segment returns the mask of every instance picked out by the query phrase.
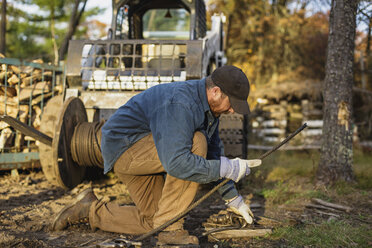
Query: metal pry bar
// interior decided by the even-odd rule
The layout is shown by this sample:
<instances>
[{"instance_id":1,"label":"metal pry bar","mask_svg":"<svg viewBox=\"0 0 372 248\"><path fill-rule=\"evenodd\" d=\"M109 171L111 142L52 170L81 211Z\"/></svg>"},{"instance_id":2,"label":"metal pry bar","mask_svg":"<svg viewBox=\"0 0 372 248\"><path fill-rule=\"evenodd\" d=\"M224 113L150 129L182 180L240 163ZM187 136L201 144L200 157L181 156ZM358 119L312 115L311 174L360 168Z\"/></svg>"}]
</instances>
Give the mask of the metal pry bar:
<instances>
[{"instance_id":1,"label":"metal pry bar","mask_svg":"<svg viewBox=\"0 0 372 248\"><path fill-rule=\"evenodd\" d=\"M295 136L307 127L307 123L304 123L303 125L294 132L291 134L281 142L270 150L268 151L262 155L261 155L259 159L261 159L261 160L268 156L272 153L279 149L280 147L286 143Z\"/></svg>"},{"instance_id":2,"label":"metal pry bar","mask_svg":"<svg viewBox=\"0 0 372 248\"><path fill-rule=\"evenodd\" d=\"M29 136L49 146L52 146L52 143L53 139L47 135L25 124L10 116L6 115L2 115L1 117L0 115L0 120L3 121L7 123L11 126L25 135Z\"/></svg>"},{"instance_id":3,"label":"metal pry bar","mask_svg":"<svg viewBox=\"0 0 372 248\"><path fill-rule=\"evenodd\" d=\"M141 241L164 229L170 225L174 223L180 219L184 216L190 211L197 206L216 191L228 182L231 179L224 179L222 182L217 185L198 200L191 205L185 210L176 216L172 219L163 224L162 225L135 239L137 241ZM290 140L307 127L307 123L303 124L303 125L277 145L270 150L259 157L261 160L265 158L275 151L279 149L279 148Z\"/></svg>"}]
</instances>

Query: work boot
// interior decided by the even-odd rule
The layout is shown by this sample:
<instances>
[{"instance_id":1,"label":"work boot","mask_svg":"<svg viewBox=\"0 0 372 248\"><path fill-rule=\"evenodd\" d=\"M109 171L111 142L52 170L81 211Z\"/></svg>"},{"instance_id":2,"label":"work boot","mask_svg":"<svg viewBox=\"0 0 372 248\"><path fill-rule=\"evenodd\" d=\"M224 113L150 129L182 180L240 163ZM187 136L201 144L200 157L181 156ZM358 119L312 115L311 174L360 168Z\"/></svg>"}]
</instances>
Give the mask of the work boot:
<instances>
[{"instance_id":1,"label":"work boot","mask_svg":"<svg viewBox=\"0 0 372 248\"><path fill-rule=\"evenodd\" d=\"M187 245L191 244L194 245L198 245L199 243L198 238L195 236L189 235L188 231L186 230L180 229L182 230L168 231L164 231L159 233L157 238L158 240L157 244L158 246L163 245Z\"/></svg>"},{"instance_id":2,"label":"work boot","mask_svg":"<svg viewBox=\"0 0 372 248\"><path fill-rule=\"evenodd\" d=\"M77 197L74 203L62 209L56 217L52 225L52 230L62 230L73 224L84 223L88 223L89 214L89 210L92 203L98 199L94 194L92 188L89 188L80 193Z\"/></svg>"}]
</instances>

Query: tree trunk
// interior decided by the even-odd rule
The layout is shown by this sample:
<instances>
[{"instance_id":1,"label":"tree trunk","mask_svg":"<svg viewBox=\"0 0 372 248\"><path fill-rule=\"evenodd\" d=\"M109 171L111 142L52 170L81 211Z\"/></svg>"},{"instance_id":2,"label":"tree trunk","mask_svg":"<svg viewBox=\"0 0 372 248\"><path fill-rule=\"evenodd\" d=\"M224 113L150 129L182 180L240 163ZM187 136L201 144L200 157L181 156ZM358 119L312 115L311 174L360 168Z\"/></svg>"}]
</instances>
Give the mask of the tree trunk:
<instances>
[{"instance_id":1,"label":"tree trunk","mask_svg":"<svg viewBox=\"0 0 372 248\"><path fill-rule=\"evenodd\" d=\"M75 0L75 4L72 12L71 15L69 23L68 31L63 40L61 46L59 50L59 57L62 61L63 60L67 52L69 42L74 34L80 22L81 18L86 6L87 0ZM83 2L83 5L79 12L79 6L81 2Z\"/></svg>"},{"instance_id":2,"label":"tree trunk","mask_svg":"<svg viewBox=\"0 0 372 248\"><path fill-rule=\"evenodd\" d=\"M368 72L371 59L370 47L371 39L372 21L372 17L370 18L369 19L369 23L368 27L366 51L366 63L365 68L367 68L367 86L369 77L368 79L369 72ZM372 81L369 82L371 89L372 87Z\"/></svg>"},{"instance_id":3,"label":"tree trunk","mask_svg":"<svg viewBox=\"0 0 372 248\"><path fill-rule=\"evenodd\" d=\"M1 18L0 35L0 54L1 52L4 56L5 55L6 47L6 8L7 2L6 0L2 0L1 11Z\"/></svg>"},{"instance_id":4,"label":"tree trunk","mask_svg":"<svg viewBox=\"0 0 372 248\"><path fill-rule=\"evenodd\" d=\"M353 76L354 44L356 25L356 16L358 1L344 0L332 0L330 18L330 24L327 56L326 65L326 73L323 92L324 103L323 120L323 141L319 166L317 172L317 181L321 184L329 184L339 180L352 181L354 178L352 167L353 150L352 149L352 98Z\"/></svg>"},{"instance_id":5,"label":"tree trunk","mask_svg":"<svg viewBox=\"0 0 372 248\"><path fill-rule=\"evenodd\" d=\"M54 16L53 14L50 22L51 33L53 46L54 56L54 65L58 65L59 63L58 47L57 45L55 31L55 27Z\"/></svg>"},{"instance_id":6,"label":"tree trunk","mask_svg":"<svg viewBox=\"0 0 372 248\"><path fill-rule=\"evenodd\" d=\"M370 56L370 48L371 38L372 22L372 17L370 17L369 22L367 34L367 38L366 51L366 55L367 57Z\"/></svg>"}]
</instances>

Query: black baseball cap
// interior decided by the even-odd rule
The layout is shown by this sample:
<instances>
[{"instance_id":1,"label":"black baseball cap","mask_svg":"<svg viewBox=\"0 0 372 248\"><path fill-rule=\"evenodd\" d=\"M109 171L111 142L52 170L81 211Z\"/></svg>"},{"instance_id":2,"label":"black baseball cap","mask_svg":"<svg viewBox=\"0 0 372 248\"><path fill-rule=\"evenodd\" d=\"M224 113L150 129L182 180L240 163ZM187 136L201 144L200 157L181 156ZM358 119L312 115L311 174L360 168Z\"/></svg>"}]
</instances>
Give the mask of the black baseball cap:
<instances>
[{"instance_id":1,"label":"black baseball cap","mask_svg":"<svg viewBox=\"0 0 372 248\"><path fill-rule=\"evenodd\" d=\"M214 84L218 86L222 91L224 93L228 96L232 107L235 112L242 114L249 114L250 112L249 106L247 100L249 93L250 89L250 85L248 79L245 74L242 70L234 66L229 65L225 65L216 69L211 75L212 80Z\"/></svg>"}]
</instances>

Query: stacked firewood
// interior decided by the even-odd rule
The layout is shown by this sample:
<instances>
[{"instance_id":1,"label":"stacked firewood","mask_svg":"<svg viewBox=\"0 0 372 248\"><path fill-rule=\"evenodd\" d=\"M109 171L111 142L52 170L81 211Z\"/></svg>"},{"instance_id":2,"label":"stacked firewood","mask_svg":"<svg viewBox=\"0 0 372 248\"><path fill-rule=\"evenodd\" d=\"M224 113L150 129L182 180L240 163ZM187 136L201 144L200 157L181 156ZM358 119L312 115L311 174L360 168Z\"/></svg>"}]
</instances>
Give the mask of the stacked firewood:
<instances>
[{"instance_id":1,"label":"stacked firewood","mask_svg":"<svg viewBox=\"0 0 372 248\"><path fill-rule=\"evenodd\" d=\"M0 115L8 115L19 120L20 121L37 129L39 129L41 122L41 118L42 108L46 102L52 95L56 95L62 93L62 84L53 85L53 72L49 70L44 70L28 66L17 66L9 64L0 64ZM21 134L15 132L15 130L6 123L0 121L0 151L3 151L5 147L10 148L16 147L16 150L22 150L22 147L25 140L34 140L30 137L25 137ZM31 62L42 64L44 62L40 59ZM0 53L1 58L5 57Z\"/></svg>"},{"instance_id":2,"label":"stacked firewood","mask_svg":"<svg viewBox=\"0 0 372 248\"><path fill-rule=\"evenodd\" d=\"M253 134L254 134L265 142L276 143L285 138L287 122L287 105L288 105L287 101L282 101L278 104L273 103L269 103L269 101L264 101L259 107L260 109L258 114L252 118L252 130Z\"/></svg>"},{"instance_id":3,"label":"stacked firewood","mask_svg":"<svg viewBox=\"0 0 372 248\"><path fill-rule=\"evenodd\" d=\"M321 144L322 129L323 123L323 113L322 106L323 106L322 102L316 101L310 101L306 99L302 99L301 103L303 118L303 122L307 122L308 128L301 133L302 136L304 140L304 143L308 144L319 145Z\"/></svg>"},{"instance_id":4,"label":"stacked firewood","mask_svg":"<svg viewBox=\"0 0 372 248\"><path fill-rule=\"evenodd\" d=\"M300 136L292 144L297 145L301 144L306 145L318 146L321 139L323 122L322 119L322 103L315 100L311 101L303 98L301 101L294 101L281 100L279 103L269 99L260 99L260 104L256 106L255 110L252 117L252 132L257 139L258 144L263 141L264 144L269 143L277 143L284 139L287 136L292 133L304 123L307 123L308 128L302 132Z\"/></svg>"}]
</instances>

